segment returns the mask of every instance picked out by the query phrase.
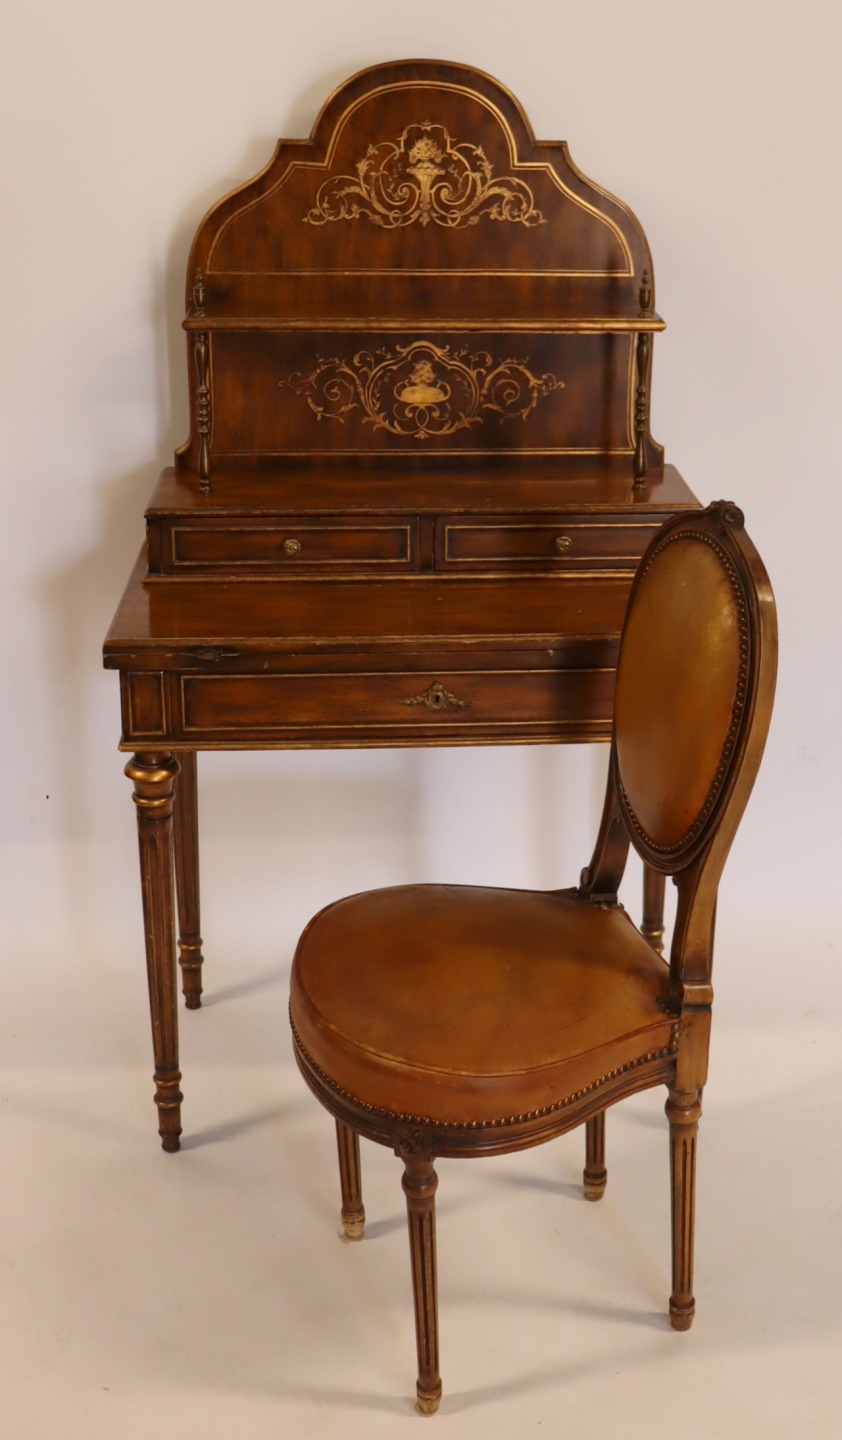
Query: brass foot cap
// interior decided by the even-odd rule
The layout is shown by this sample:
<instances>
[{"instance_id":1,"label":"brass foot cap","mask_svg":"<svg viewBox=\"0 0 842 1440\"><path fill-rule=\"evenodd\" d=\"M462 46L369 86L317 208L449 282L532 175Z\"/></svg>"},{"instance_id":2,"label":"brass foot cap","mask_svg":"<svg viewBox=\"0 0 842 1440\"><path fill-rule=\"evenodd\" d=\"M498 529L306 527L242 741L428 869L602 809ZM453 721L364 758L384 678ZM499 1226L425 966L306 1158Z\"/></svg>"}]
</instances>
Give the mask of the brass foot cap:
<instances>
[{"instance_id":1,"label":"brass foot cap","mask_svg":"<svg viewBox=\"0 0 842 1440\"><path fill-rule=\"evenodd\" d=\"M342 1219L344 1234L347 1239L353 1241L358 1241L363 1238L365 1227L365 1213L362 1209L360 1212L347 1216L343 1215Z\"/></svg>"},{"instance_id":2,"label":"brass foot cap","mask_svg":"<svg viewBox=\"0 0 842 1440\"><path fill-rule=\"evenodd\" d=\"M160 1137L163 1150L168 1153L174 1153L178 1151L180 1147L180 1134L164 1134Z\"/></svg>"},{"instance_id":3,"label":"brass foot cap","mask_svg":"<svg viewBox=\"0 0 842 1440\"><path fill-rule=\"evenodd\" d=\"M430 1415L436 1413L439 1407L441 1399L441 1389L438 1393L432 1394L417 1392L416 1409L419 1414L426 1415Z\"/></svg>"},{"instance_id":4,"label":"brass foot cap","mask_svg":"<svg viewBox=\"0 0 842 1440\"><path fill-rule=\"evenodd\" d=\"M670 1322L673 1329L677 1331L686 1331L690 1329L693 1322L695 1311L695 1302L693 1301L687 1306L677 1307L670 1304Z\"/></svg>"},{"instance_id":5,"label":"brass foot cap","mask_svg":"<svg viewBox=\"0 0 842 1440\"><path fill-rule=\"evenodd\" d=\"M591 1201L599 1200L604 1193L607 1183L607 1169L603 1168L602 1170L595 1170L585 1169L583 1173L583 1186L585 1198Z\"/></svg>"}]
</instances>

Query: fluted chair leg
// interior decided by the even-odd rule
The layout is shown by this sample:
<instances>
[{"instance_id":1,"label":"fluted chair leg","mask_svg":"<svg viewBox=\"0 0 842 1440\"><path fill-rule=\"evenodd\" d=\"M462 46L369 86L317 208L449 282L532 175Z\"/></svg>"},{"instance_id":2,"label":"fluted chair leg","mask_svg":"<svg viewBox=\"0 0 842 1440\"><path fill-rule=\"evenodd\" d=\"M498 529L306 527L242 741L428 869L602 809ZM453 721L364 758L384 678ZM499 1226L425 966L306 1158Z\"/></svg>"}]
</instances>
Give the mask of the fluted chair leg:
<instances>
[{"instance_id":1,"label":"fluted chair leg","mask_svg":"<svg viewBox=\"0 0 842 1440\"><path fill-rule=\"evenodd\" d=\"M402 1182L407 1202L418 1364L417 1396L416 1407L421 1414L432 1414L438 1409L442 1392L439 1365L435 1223L435 1197L438 1181L432 1160L414 1155L405 1155Z\"/></svg>"},{"instance_id":2,"label":"fluted chair leg","mask_svg":"<svg viewBox=\"0 0 842 1440\"><path fill-rule=\"evenodd\" d=\"M584 1193L587 1200L596 1201L603 1197L607 1182L607 1170L605 1162L605 1112L601 1111L586 1121L586 1162L583 1174Z\"/></svg>"},{"instance_id":3,"label":"fluted chair leg","mask_svg":"<svg viewBox=\"0 0 842 1440\"><path fill-rule=\"evenodd\" d=\"M336 1126L342 1201L342 1220L345 1236L350 1240L359 1240L363 1237L365 1225L365 1212L362 1199L359 1135L356 1131L337 1120Z\"/></svg>"},{"instance_id":4,"label":"fluted chair leg","mask_svg":"<svg viewBox=\"0 0 842 1440\"><path fill-rule=\"evenodd\" d=\"M672 1292L669 1305L670 1321L675 1330L689 1330L696 1310L693 1292L696 1143L698 1123L701 1113L701 1091L684 1093L671 1090L665 1107L670 1126L671 1209L672 1219Z\"/></svg>"}]
</instances>

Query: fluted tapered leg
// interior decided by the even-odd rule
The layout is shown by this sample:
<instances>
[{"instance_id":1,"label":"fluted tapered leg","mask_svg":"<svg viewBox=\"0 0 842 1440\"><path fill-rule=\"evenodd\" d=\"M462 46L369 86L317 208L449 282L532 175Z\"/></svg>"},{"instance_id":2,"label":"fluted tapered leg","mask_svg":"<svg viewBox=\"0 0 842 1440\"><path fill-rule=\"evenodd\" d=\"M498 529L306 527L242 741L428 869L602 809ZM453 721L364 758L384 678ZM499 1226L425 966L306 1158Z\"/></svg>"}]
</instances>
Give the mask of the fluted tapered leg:
<instances>
[{"instance_id":1,"label":"fluted tapered leg","mask_svg":"<svg viewBox=\"0 0 842 1440\"><path fill-rule=\"evenodd\" d=\"M176 992L173 826L174 783L179 767L172 755L166 752L143 752L135 754L125 767L125 773L133 781L138 831L148 982L153 1037L155 1094L163 1150L173 1152L179 1149L181 1129L181 1103Z\"/></svg>"},{"instance_id":2,"label":"fluted tapered leg","mask_svg":"<svg viewBox=\"0 0 842 1440\"><path fill-rule=\"evenodd\" d=\"M586 1121L586 1163L583 1176L585 1197L592 1201L599 1200L604 1193L607 1182L607 1171L605 1161L605 1112L601 1111Z\"/></svg>"},{"instance_id":3,"label":"fluted tapered leg","mask_svg":"<svg viewBox=\"0 0 842 1440\"><path fill-rule=\"evenodd\" d=\"M342 1221L345 1235L350 1240L359 1240L364 1236L365 1214L362 1198L359 1136L357 1132L337 1120L336 1124L342 1203Z\"/></svg>"},{"instance_id":4,"label":"fluted tapered leg","mask_svg":"<svg viewBox=\"0 0 842 1440\"><path fill-rule=\"evenodd\" d=\"M435 1223L435 1194L438 1182L432 1160L417 1156L404 1156L405 1171L402 1181L407 1200L418 1363L417 1408L421 1414L432 1414L438 1409L442 1392L439 1365Z\"/></svg>"},{"instance_id":5,"label":"fluted tapered leg","mask_svg":"<svg viewBox=\"0 0 842 1440\"><path fill-rule=\"evenodd\" d=\"M663 954L664 940L665 876L659 871L644 864L643 903L643 913L641 931L658 954Z\"/></svg>"},{"instance_id":6,"label":"fluted tapered leg","mask_svg":"<svg viewBox=\"0 0 842 1440\"><path fill-rule=\"evenodd\" d=\"M200 926L198 827L197 758L195 750L180 752L180 770L175 789L174 832L176 892L177 896L179 931L178 945L184 998L188 1010L201 1007L203 954Z\"/></svg>"},{"instance_id":7,"label":"fluted tapered leg","mask_svg":"<svg viewBox=\"0 0 842 1440\"><path fill-rule=\"evenodd\" d=\"M671 1208L672 1220L672 1292L669 1305L670 1321L675 1330L688 1330L692 1324L695 1311L693 1288L696 1148L698 1123L701 1113L701 1091L683 1093L671 1090L665 1107L670 1126Z\"/></svg>"}]
</instances>

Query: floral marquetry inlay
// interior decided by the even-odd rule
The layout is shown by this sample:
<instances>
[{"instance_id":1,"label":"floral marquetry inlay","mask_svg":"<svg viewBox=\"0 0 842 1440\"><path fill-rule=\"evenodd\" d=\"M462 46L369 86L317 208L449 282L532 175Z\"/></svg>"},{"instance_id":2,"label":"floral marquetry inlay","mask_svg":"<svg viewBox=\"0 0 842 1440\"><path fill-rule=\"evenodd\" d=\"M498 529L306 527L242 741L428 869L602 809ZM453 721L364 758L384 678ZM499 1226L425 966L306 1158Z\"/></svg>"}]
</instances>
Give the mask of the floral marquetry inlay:
<instances>
[{"instance_id":1,"label":"floral marquetry inlay","mask_svg":"<svg viewBox=\"0 0 842 1440\"><path fill-rule=\"evenodd\" d=\"M442 125L425 122L408 126L397 140L373 143L355 167L356 175L331 176L319 189L314 206L303 219L318 226L332 220L355 220L365 215L372 223L387 228L434 222L449 229L478 224L481 215L497 221L517 222L528 227L546 223L527 184L511 176L494 178L493 167L480 146L466 142L456 143Z\"/></svg>"},{"instance_id":2,"label":"floral marquetry inlay","mask_svg":"<svg viewBox=\"0 0 842 1440\"><path fill-rule=\"evenodd\" d=\"M499 416L500 423L517 417L525 421L540 399L565 386L550 373L535 377L525 361L512 358L496 361L486 352L454 351L418 340L406 346L396 346L395 351L357 352L350 362L336 358L320 359L310 376L294 374L278 383L303 397L318 420L344 420L351 410L362 410L364 422L395 435L422 440L447 436L483 421L486 411Z\"/></svg>"}]
</instances>

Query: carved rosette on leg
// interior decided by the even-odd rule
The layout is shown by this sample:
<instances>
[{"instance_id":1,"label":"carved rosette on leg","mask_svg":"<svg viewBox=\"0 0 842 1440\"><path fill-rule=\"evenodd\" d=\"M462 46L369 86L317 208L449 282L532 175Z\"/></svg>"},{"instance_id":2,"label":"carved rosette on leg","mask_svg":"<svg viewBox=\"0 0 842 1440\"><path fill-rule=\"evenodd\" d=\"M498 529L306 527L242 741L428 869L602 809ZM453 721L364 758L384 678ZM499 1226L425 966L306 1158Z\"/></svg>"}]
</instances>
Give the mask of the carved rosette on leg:
<instances>
[{"instance_id":1,"label":"carved rosette on leg","mask_svg":"<svg viewBox=\"0 0 842 1440\"><path fill-rule=\"evenodd\" d=\"M346 1239L357 1241L363 1238L365 1223L365 1212L362 1199L359 1135L356 1131L337 1120L336 1125L342 1204L342 1223Z\"/></svg>"},{"instance_id":2,"label":"carved rosette on leg","mask_svg":"<svg viewBox=\"0 0 842 1440\"><path fill-rule=\"evenodd\" d=\"M137 815L148 981L153 1035L155 1094L163 1150L173 1152L179 1149L181 1129L181 1103L176 996L176 948L175 944L173 823L174 783L180 768L171 753L139 752L127 764L124 771L134 784L133 796Z\"/></svg>"},{"instance_id":3,"label":"carved rosette on leg","mask_svg":"<svg viewBox=\"0 0 842 1440\"><path fill-rule=\"evenodd\" d=\"M669 1307L671 1326L677 1330L687 1330L691 1327L695 1311L693 1287L696 1146L698 1123L701 1113L701 1090L686 1093L670 1090L665 1108L670 1126L671 1207L672 1219L672 1291Z\"/></svg>"},{"instance_id":4,"label":"carved rosette on leg","mask_svg":"<svg viewBox=\"0 0 842 1440\"><path fill-rule=\"evenodd\" d=\"M601 1111L586 1121L586 1163L583 1176L585 1198L591 1201L597 1201L603 1196L607 1182L607 1170L605 1162L605 1112Z\"/></svg>"},{"instance_id":5,"label":"carved rosette on leg","mask_svg":"<svg viewBox=\"0 0 842 1440\"><path fill-rule=\"evenodd\" d=\"M178 947L184 997L187 1009L197 1009L201 1007L203 951L200 929L198 830L197 760L196 751L185 751L180 756L180 771L175 789L174 830L176 893L178 906Z\"/></svg>"},{"instance_id":6,"label":"carved rosette on leg","mask_svg":"<svg viewBox=\"0 0 842 1440\"><path fill-rule=\"evenodd\" d=\"M442 1392L439 1363L435 1218L435 1197L438 1181L431 1155L400 1144L396 1150L404 1162L405 1170L402 1181L407 1203L418 1362L418 1370L416 1406L420 1414L432 1414L438 1409Z\"/></svg>"}]
</instances>

